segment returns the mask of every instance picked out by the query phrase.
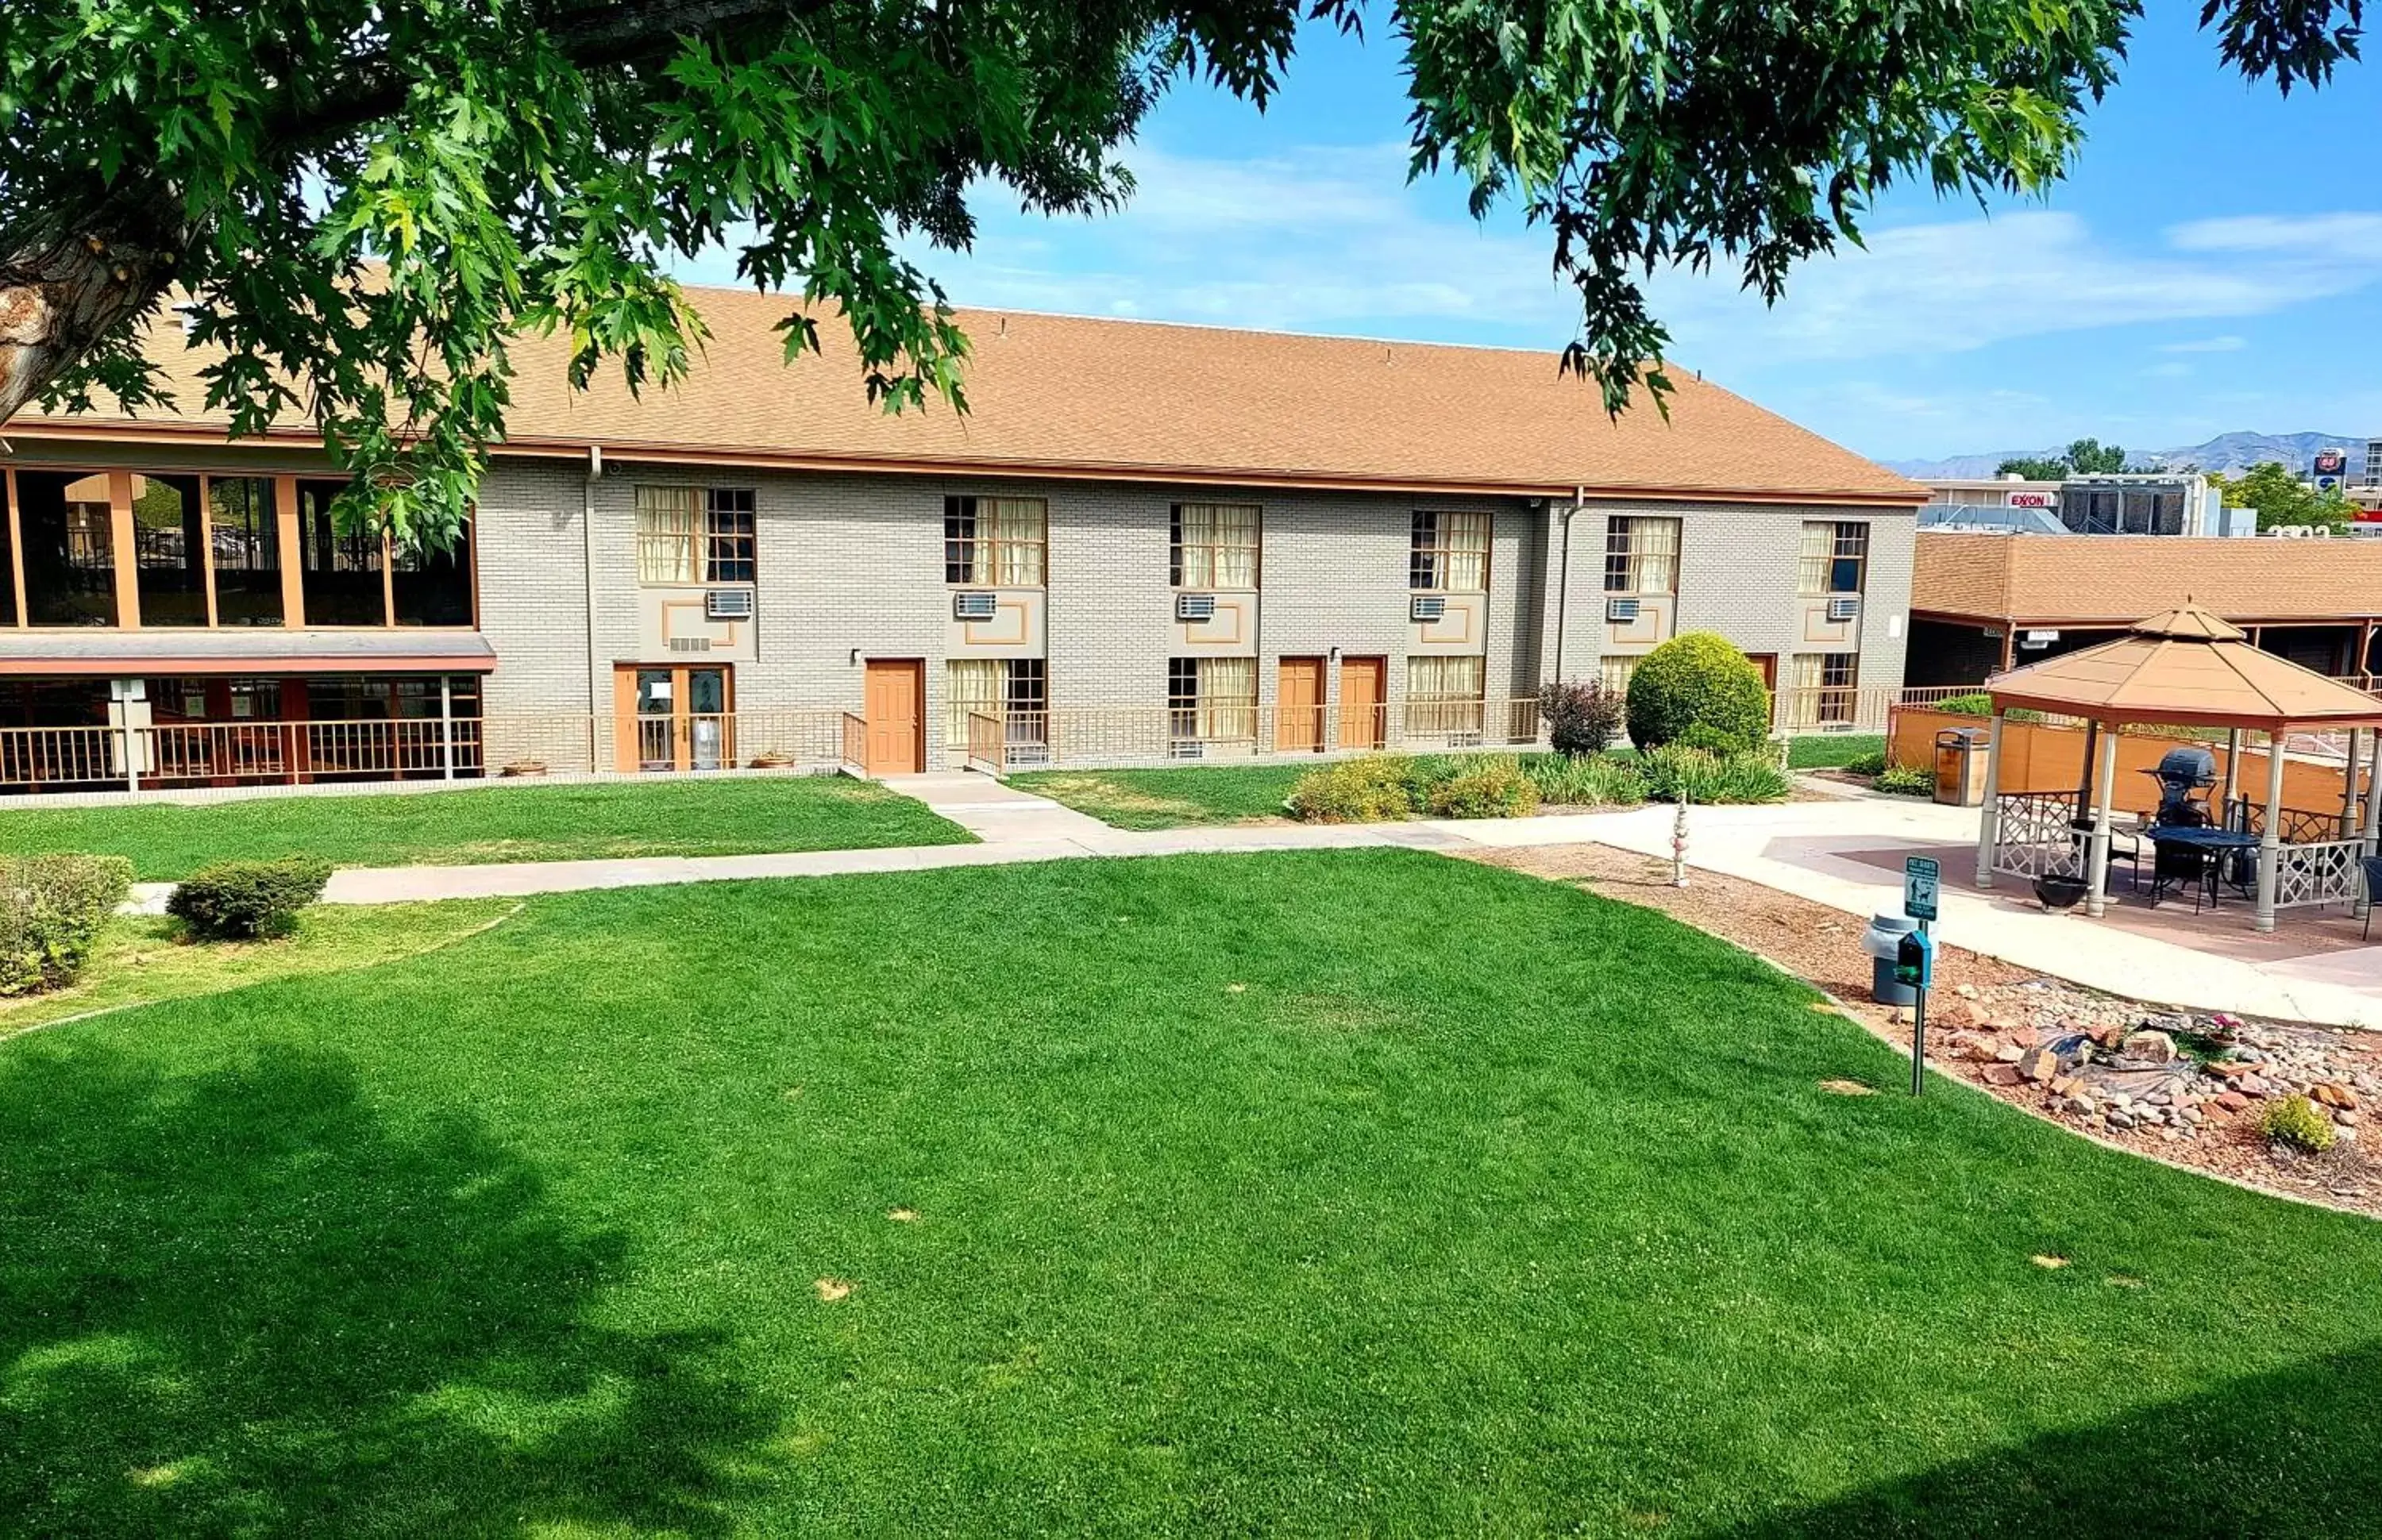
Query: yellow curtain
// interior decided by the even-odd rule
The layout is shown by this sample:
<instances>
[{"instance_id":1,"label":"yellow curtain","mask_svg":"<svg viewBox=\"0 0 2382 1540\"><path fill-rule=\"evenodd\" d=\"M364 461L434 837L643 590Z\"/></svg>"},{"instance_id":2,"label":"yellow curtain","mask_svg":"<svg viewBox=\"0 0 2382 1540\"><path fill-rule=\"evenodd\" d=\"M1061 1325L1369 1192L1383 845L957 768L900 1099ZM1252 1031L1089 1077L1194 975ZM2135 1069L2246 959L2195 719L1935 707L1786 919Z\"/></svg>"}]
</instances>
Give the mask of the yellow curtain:
<instances>
[{"instance_id":1,"label":"yellow curtain","mask_svg":"<svg viewBox=\"0 0 2382 1540\"><path fill-rule=\"evenodd\" d=\"M694 583L699 581L696 557L702 507L696 488L641 486L636 489L638 580L645 583Z\"/></svg>"}]
</instances>

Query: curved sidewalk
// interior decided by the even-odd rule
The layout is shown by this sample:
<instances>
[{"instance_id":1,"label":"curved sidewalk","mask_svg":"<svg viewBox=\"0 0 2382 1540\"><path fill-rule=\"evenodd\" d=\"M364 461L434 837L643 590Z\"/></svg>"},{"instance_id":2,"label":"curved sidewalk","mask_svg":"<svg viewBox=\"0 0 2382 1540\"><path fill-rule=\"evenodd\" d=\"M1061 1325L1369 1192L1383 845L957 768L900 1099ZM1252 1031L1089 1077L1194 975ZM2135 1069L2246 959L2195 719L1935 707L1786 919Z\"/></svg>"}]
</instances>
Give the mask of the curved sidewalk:
<instances>
[{"instance_id":1,"label":"curved sidewalk","mask_svg":"<svg viewBox=\"0 0 2382 1540\"><path fill-rule=\"evenodd\" d=\"M2094 989L2157 1005L2337 1025L2382 1027L2382 948L2295 922L2314 943L2292 952L2293 921L2268 945L2249 936L2246 911L2221 910L2185 928L2179 918L2145 927L2137 910L2113 910L2111 921L2044 913L2011 891L1979 892L1969 886L1977 813L1894 798L1692 809L1688 864L1799 895L1857 916L1899 909L1901 859L1909 852L1939 856L1947 873L1937 935L1946 942ZM1077 859L1391 847L1459 854L1484 849L1595 843L1668 860L1675 813L1668 807L1508 820L1422 821L1365 825L1261 825L1124 831L978 776L904 788L981 835L984 844L710 857L675 857L341 870L331 878L325 902L372 904L454 898L510 897L656 885L845 875ZM142 887L139 907L161 908L166 886Z\"/></svg>"}]
</instances>

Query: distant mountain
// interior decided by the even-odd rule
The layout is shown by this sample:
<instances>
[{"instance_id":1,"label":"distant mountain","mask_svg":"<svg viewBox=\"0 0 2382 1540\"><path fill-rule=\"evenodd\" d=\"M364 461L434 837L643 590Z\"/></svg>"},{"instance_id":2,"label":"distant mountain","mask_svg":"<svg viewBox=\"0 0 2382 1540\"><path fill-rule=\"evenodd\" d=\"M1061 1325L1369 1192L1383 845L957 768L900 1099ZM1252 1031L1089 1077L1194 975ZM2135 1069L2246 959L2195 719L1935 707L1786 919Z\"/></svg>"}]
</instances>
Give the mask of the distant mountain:
<instances>
[{"instance_id":1,"label":"distant mountain","mask_svg":"<svg viewBox=\"0 0 2382 1540\"><path fill-rule=\"evenodd\" d=\"M2310 432L2278 435L2236 432L2221 434L2197 446L2130 453L2129 469L2153 470L2190 468L2231 474L2265 461L2277 461L2305 474L2316 451L2332 446L2347 450L2351 477L2362 474L2365 439ZM2023 458L2056 458L2065 446L1951 457L1934 460L1890 460L1884 463L1901 473L1921 480L1988 478L1995 474L2003 460Z\"/></svg>"}]
</instances>

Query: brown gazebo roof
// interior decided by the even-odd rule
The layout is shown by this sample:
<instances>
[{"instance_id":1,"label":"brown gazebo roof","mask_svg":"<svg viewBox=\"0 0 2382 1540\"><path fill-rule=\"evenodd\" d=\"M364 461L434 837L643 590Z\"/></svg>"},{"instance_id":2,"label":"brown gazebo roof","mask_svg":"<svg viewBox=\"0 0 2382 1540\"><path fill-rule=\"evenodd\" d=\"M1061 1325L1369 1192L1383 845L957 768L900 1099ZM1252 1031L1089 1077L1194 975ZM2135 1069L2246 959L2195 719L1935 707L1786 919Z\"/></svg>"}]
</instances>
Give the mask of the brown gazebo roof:
<instances>
[{"instance_id":1,"label":"brown gazebo roof","mask_svg":"<svg viewBox=\"0 0 2382 1540\"><path fill-rule=\"evenodd\" d=\"M2382 700L2250 644L2241 629L2205 609L2188 605L2143 619L2117 640L1992 678L1986 683L1997 709L2031 708L2112 724L2130 723L2277 728L2290 726L2382 724Z\"/></svg>"}]
</instances>

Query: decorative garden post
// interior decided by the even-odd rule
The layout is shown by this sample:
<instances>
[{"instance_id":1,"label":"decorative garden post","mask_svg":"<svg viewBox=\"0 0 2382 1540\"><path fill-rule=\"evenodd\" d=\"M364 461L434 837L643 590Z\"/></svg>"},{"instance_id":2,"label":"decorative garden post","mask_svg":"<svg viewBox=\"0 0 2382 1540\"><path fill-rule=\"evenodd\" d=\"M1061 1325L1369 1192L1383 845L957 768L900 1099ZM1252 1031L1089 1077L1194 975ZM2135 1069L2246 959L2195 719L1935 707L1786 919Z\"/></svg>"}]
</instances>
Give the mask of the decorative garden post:
<instances>
[{"instance_id":1,"label":"decorative garden post","mask_svg":"<svg viewBox=\"0 0 2382 1540\"><path fill-rule=\"evenodd\" d=\"M1688 846L1688 799L1683 793L1676 805L1672 842L1673 857L1673 870L1672 882L1674 886L1682 887L1689 885L1685 858Z\"/></svg>"}]
</instances>

